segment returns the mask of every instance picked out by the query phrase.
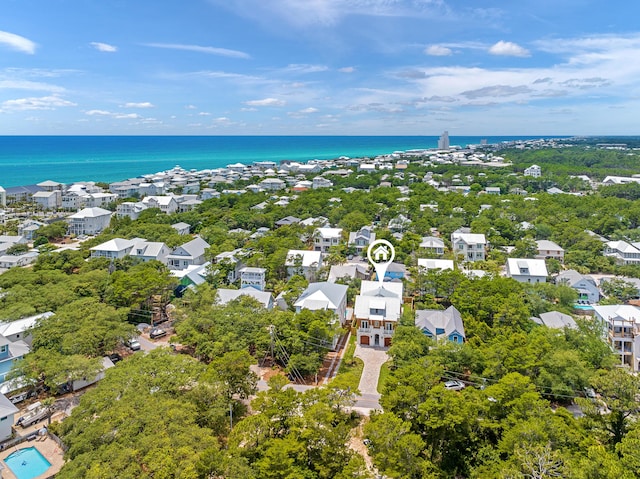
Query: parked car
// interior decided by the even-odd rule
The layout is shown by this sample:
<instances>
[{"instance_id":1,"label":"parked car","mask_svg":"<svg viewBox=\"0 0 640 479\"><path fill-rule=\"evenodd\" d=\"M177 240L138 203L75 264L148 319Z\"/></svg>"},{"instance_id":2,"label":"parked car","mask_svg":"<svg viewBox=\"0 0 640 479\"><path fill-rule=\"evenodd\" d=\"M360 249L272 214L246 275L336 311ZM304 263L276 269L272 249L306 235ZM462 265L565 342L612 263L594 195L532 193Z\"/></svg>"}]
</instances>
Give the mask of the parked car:
<instances>
[{"instance_id":1,"label":"parked car","mask_svg":"<svg viewBox=\"0 0 640 479\"><path fill-rule=\"evenodd\" d=\"M166 335L167 333L164 329L160 328L154 328L150 331L149 335L151 339L155 339Z\"/></svg>"},{"instance_id":2,"label":"parked car","mask_svg":"<svg viewBox=\"0 0 640 479\"><path fill-rule=\"evenodd\" d=\"M113 353L108 356L109 358L114 364L122 360L122 358L120 354L116 353Z\"/></svg>"},{"instance_id":3,"label":"parked car","mask_svg":"<svg viewBox=\"0 0 640 479\"><path fill-rule=\"evenodd\" d=\"M446 389L455 391L459 391L465 388L465 384L461 381L457 380L452 380L445 382L444 385Z\"/></svg>"},{"instance_id":4,"label":"parked car","mask_svg":"<svg viewBox=\"0 0 640 479\"><path fill-rule=\"evenodd\" d=\"M137 338L133 338L129 340L128 340L126 344L132 351L137 351L141 349L141 347L140 343Z\"/></svg>"}]
</instances>

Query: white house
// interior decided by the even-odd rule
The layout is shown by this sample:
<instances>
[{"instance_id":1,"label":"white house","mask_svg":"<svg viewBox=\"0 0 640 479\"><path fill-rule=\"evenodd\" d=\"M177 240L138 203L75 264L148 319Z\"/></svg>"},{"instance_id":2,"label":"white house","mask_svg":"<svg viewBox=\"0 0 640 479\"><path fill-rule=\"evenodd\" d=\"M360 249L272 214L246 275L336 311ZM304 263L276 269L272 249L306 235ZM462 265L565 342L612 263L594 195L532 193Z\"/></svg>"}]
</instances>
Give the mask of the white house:
<instances>
[{"instance_id":1,"label":"white house","mask_svg":"<svg viewBox=\"0 0 640 479\"><path fill-rule=\"evenodd\" d=\"M463 261L481 261L485 260L487 243L486 238L484 234L473 234L469 232L458 230L451 234L452 249L455 255L461 256Z\"/></svg>"},{"instance_id":2,"label":"white house","mask_svg":"<svg viewBox=\"0 0 640 479\"><path fill-rule=\"evenodd\" d=\"M246 288L238 290L219 288L217 291L217 299L216 304L225 305L232 301L237 299L241 296L248 296L256 299L266 310L272 310L274 304L273 295L269 292L262 291L252 288Z\"/></svg>"},{"instance_id":3,"label":"white house","mask_svg":"<svg viewBox=\"0 0 640 479\"><path fill-rule=\"evenodd\" d=\"M34 239L36 231L41 227L46 225L46 223L31 219L26 219L22 224L18 225L18 235L23 236L26 240L30 241Z\"/></svg>"},{"instance_id":4,"label":"white house","mask_svg":"<svg viewBox=\"0 0 640 479\"><path fill-rule=\"evenodd\" d=\"M342 228L317 228L314 233L314 250L327 253L332 246L338 246L342 241Z\"/></svg>"},{"instance_id":5,"label":"white house","mask_svg":"<svg viewBox=\"0 0 640 479\"><path fill-rule=\"evenodd\" d=\"M298 250L289 250L286 257L285 264L289 278L295 275L302 275L310 281L314 279L319 270L322 266L322 254L320 251Z\"/></svg>"},{"instance_id":6,"label":"white house","mask_svg":"<svg viewBox=\"0 0 640 479\"><path fill-rule=\"evenodd\" d=\"M393 282L381 283L377 281L362 281L360 294L356 297L354 309L354 325L356 329L358 344L363 345L381 346L390 347L393 334L397 326L402 310L403 286L401 282L397 283Z\"/></svg>"},{"instance_id":7,"label":"white house","mask_svg":"<svg viewBox=\"0 0 640 479\"><path fill-rule=\"evenodd\" d=\"M537 254L534 258L541 259L555 259L561 262L564 262L564 249L554 242L549 240L536 240L537 250Z\"/></svg>"},{"instance_id":8,"label":"white house","mask_svg":"<svg viewBox=\"0 0 640 479\"><path fill-rule=\"evenodd\" d=\"M133 220L138 219L141 213L149 207L146 204L140 201L141 202L124 202L117 205L115 215L120 218L127 217Z\"/></svg>"},{"instance_id":9,"label":"white house","mask_svg":"<svg viewBox=\"0 0 640 479\"><path fill-rule=\"evenodd\" d=\"M19 412L19 409L12 403L9 400L4 394L0 394L0 443L11 438L13 433L12 428L15 421L15 414Z\"/></svg>"},{"instance_id":10,"label":"white house","mask_svg":"<svg viewBox=\"0 0 640 479\"><path fill-rule=\"evenodd\" d=\"M49 210L56 209L60 207L62 203L62 196L60 190L55 190L53 191L39 191L33 194L32 198L35 203L40 207L45 210Z\"/></svg>"},{"instance_id":11,"label":"white house","mask_svg":"<svg viewBox=\"0 0 640 479\"><path fill-rule=\"evenodd\" d=\"M368 248L371 243L375 241L376 234L373 230L373 226L364 226L356 232L349 232L348 245L353 245L356 250L358 255L362 255Z\"/></svg>"},{"instance_id":12,"label":"white house","mask_svg":"<svg viewBox=\"0 0 640 479\"><path fill-rule=\"evenodd\" d=\"M144 240L140 240L135 243L129 254L130 256L135 257L145 262L153 260L159 261L166 265L168 256L171 252L171 249L163 242L151 242Z\"/></svg>"},{"instance_id":13,"label":"white house","mask_svg":"<svg viewBox=\"0 0 640 479\"><path fill-rule=\"evenodd\" d=\"M99 233L109 225L112 213L110 211L97 207L86 208L72 215L67 218L69 225L69 233L75 235L94 235Z\"/></svg>"},{"instance_id":14,"label":"white house","mask_svg":"<svg viewBox=\"0 0 640 479\"><path fill-rule=\"evenodd\" d=\"M1 185L0 188L0 206L5 207L6 207L7 202L6 191Z\"/></svg>"},{"instance_id":15,"label":"white house","mask_svg":"<svg viewBox=\"0 0 640 479\"><path fill-rule=\"evenodd\" d=\"M171 225L178 233L179 234L184 235L188 235L190 232L190 225L187 223L183 222L179 222Z\"/></svg>"},{"instance_id":16,"label":"white house","mask_svg":"<svg viewBox=\"0 0 640 479\"><path fill-rule=\"evenodd\" d=\"M545 283L548 275L546 265L544 260L540 259L512 258L508 258L507 263L507 276L524 283Z\"/></svg>"},{"instance_id":17,"label":"white house","mask_svg":"<svg viewBox=\"0 0 640 479\"><path fill-rule=\"evenodd\" d=\"M0 269L9 269L15 267L23 267L28 265L36 261L39 254L37 251L30 251L17 255L4 255L0 256Z\"/></svg>"},{"instance_id":18,"label":"white house","mask_svg":"<svg viewBox=\"0 0 640 479\"><path fill-rule=\"evenodd\" d=\"M312 311L319 310L329 310L334 312L340 325L345 325L347 318L347 294L348 286L334 283L323 282L317 283L310 283L305 290L294 304L297 313L303 309L307 309Z\"/></svg>"},{"instance_id":19,"label":"white house","mask_svg":"<svg viewBox=\"0 0 640 479\"><path fill-rule=\"evenodd\" d=\"M418 261L418 267L421 272L425 272L431 270L442 270L440 271L449 270L454 270L454 264L453 260L437 259L424 259L420 258Z\"/></svg>"},{"instance_id":20,"label":"white house","mask_svg":"<svg viewBox=\"0 0 640 479\"><path fill-rule=\"evenodd\" d=\"M140 241L140 239L131 240L119 238L115 238L91 248L90 249L92 258L107 258L112 260L115 259L122 259L130 253L137 241Z\"/></svg>"},{"instance_id":21,"label":"white house","mask_svg":"<svg viewBox=\"0 0 640 479\"><path fill-rule=\"evenodd\" d=\"M176 270L184 269L191 265L201 265L205 263L205 252L210 246L205 240L198 236L192 240L174 249L167 257L167 262L169 269Z\"/></svg>"},{"instance_id":22,"label":"white house","mask_svg":"<svg viewBox=\"0 0 640 479\"><path fill-rule=\"evenodd\" d=\"M170 214L175 213L178 209L178 203L174 196L147 196L141 201L149 208L159 208L162 212L166 214Z\"/></svg>"},{"instance_id":23,"label":"white house","mask_svg":"<svg viewBox=\"0 0 640 479\"><path fill-rule=\"evenodd\" d=\"M264 190L269 191L275 191L286 188L286 182L280 179L276 178L266 178L259 183L259 184Z\"/></svg>"},{"instance_id":24,"label":"white house","mask_svg":"<svg viewBox=\"0 0 640 479\"><path fill-rule=\"evenodd\" d=\"M252 287L260 291L264 291L266 283L266 269L257 267L244 267L239 270L240 284L240 288Z\"/></svg>"},{"instance_id":25,"label":"white house","mask_svg":"<svg viewBox=\"0 0 640 479\"><path fill-rule=\"evenodd\" d=\"M617 264L624 265L640 264L640 249L631 244L621 240L619 241L609 241L605 243L603 256L613 257Z\"/></svg>"},{"instance_id":26,"label":"white house","mask_svg":"<svg viewBox=\"0 0 640 479\"><path fill-rule=\"evenodd\" d=\"M11 321L4 321L0 322L0 335L4 337L11 342L19 341L24 341L27 345L31 346L32 341L32 337L30 333L31 329L36 325L39 320L46 319L54 315L54 312L49 311L44 313Z\"/></svg>"},{"instance_id":27,"label":"white house","mask_svg":"<svg viewBox=\"0 0 640 479\"><path fill-rule=\"evenodd\" d=\"M531 318L538 324L543 325L549 328L558 329L563 329L566 327L572 329L577 329L577 325L573 317L569 315L556 311L549 311L551 312L546 312L539 315L539 318Z\"/></svg>"},{"instance_id":28,"label":"white house","mask_svg":"<svg viewBox=\"0 0 640 479\"><path fill-rule=\"evenodd\" d=\"M619 364L630 368L635 372L640 371L640 308L629 305L594 305L593 308L596 319L606 326L607 332L607 341L617 354L619 358Z\"/></svg>"},{"instance_id":29,"label":"white house","mask_svg":"<svg viewBox=\"0 0 640 479\"><path fill-rule=\"evenodd\" d=\"M542 177L541 176L541 167L537 165L534 164L524 170L524 176L530 176L536 178Z\"/></svg>"},{"instance_id":30,"label":"white house","mask_svg":"<svg viewBox=\"0 0 640 479\"><path fill-rule=\"evenodd\" d=\"M427 250L435 255L441 256L444 254L445 248L444 240L440 238L431 236L422 237L419 248Z\"/></svg>"},{"instance_id":31,"label":"white house","mask_svg":"<svg viewBox=\"0 0 640 479\"><path fill-rule=\"evenodd\" d=\"M360 264L348 264L344 265L332 265L329 272L328 281L331 282L335 282L340 279L345 278L348 280L355 279L368 279L369 275L367 267Z\"/></svg>"},{"instance_id":32,"label":"white house","mask_svg":"<svg viewBox=\"0 0 640 479\"><path fill-rule=\"evenodd\" d=\"M600 291L594 279L590 276L583 275L576 271L577 270L569 270L563 271L556 276L555 281L556 285L564 284L574 289L578 292L578 298L577 302L580 304L596 304L600 299Z\"/></svg>"}]
</instances>

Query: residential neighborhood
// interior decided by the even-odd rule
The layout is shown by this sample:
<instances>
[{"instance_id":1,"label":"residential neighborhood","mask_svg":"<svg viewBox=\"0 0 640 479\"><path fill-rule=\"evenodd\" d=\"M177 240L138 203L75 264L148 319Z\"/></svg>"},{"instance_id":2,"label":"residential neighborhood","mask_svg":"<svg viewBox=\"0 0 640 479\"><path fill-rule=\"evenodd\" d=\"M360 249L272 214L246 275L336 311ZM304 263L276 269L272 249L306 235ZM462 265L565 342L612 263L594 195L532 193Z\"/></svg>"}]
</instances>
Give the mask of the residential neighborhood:
<instances>
[{"instance_id":1,"label":"residential neighborhood","mask_svg":"<svg viewBox=\"0 0 640 479\"><path fill-rule=\"evenodd\" d=\"M615 406L603 381L621 371L640 372L640 239L635 182L551 176L552 167L535 157L541 168L527 158L550 144L521 143L503 154L491 148L398 154L372 158L317 161L306 165L290 163L234 164L212 171L188 171L180 168L104 186L86 182L70 185L47 181L29 188L7 189L0 240L0 388L9 404L2 414L14 424L0 435L12 440L24 437L16 423L26 407L50 395L60 405L71 393L80 397L122 378L113 372L144 366L147 356L163 366L177 360L176 377L198 364L200 381L218 381L206 394L218 395L222 374L241 370L246 359L248 386L220 396L220 410L211 408L223 436L231 433L233 421L246 421L260 409L247 413L242 402L282 391L329 391L334 411L348 411L379 426L381 410L426 435L415 418L415 409L397 398L415 396L423 409L437 397L440 403L488 404L464 419L479 428L477 415L492 415L494 403L508 411L507 391L529 391L539 402L526 406L541 415L554 414L588 435L593 421L605 419L598 411ZM175 394L200 383L184 381ZM74 425L73 411L59 416ZM374 426L363 426L376 442Z\"/></svg>"}]
</instances>

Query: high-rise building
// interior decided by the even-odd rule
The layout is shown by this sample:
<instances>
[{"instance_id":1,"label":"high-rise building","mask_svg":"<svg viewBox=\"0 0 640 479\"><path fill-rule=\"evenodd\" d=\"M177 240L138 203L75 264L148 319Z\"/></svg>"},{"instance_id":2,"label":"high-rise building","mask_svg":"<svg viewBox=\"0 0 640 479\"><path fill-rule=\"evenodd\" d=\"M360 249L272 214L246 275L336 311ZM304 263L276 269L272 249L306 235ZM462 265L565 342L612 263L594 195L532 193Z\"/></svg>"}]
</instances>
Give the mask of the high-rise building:
<instances>
[{"instance_id":1,"label":"high-rise building","mask_svg":"<svg viewBox=\"0 0 640 479\"><path fill-rule=\"evenodd\" d=\"M448 131L444 131L442 135L440 137L438 141L438 149L441 150L448 150L450 147Z\"/></svg>"}]
</instances>

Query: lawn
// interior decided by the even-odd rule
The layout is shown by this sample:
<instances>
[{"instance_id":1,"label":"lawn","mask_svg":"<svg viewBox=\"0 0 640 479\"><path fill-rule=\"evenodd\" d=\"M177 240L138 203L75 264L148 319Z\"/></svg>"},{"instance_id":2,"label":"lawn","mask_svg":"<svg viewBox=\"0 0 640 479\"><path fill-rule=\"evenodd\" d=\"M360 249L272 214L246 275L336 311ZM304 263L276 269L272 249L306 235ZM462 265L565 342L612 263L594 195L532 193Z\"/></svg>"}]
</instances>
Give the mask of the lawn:
<instances>
[{"instance_id":1,"label":"lawn","mask_svg":"<svg viewBox=\"0 0 640 479\"><path fill-rule=\"evenodd\" d=\"M343 388L350 388L352 392L358 389L360 380L362 373L364 364L362 360L354 357L356 346L356 335L351 335L339 369L338 373L332 382L333 385Z\"/></svg>"}]
</instances>

